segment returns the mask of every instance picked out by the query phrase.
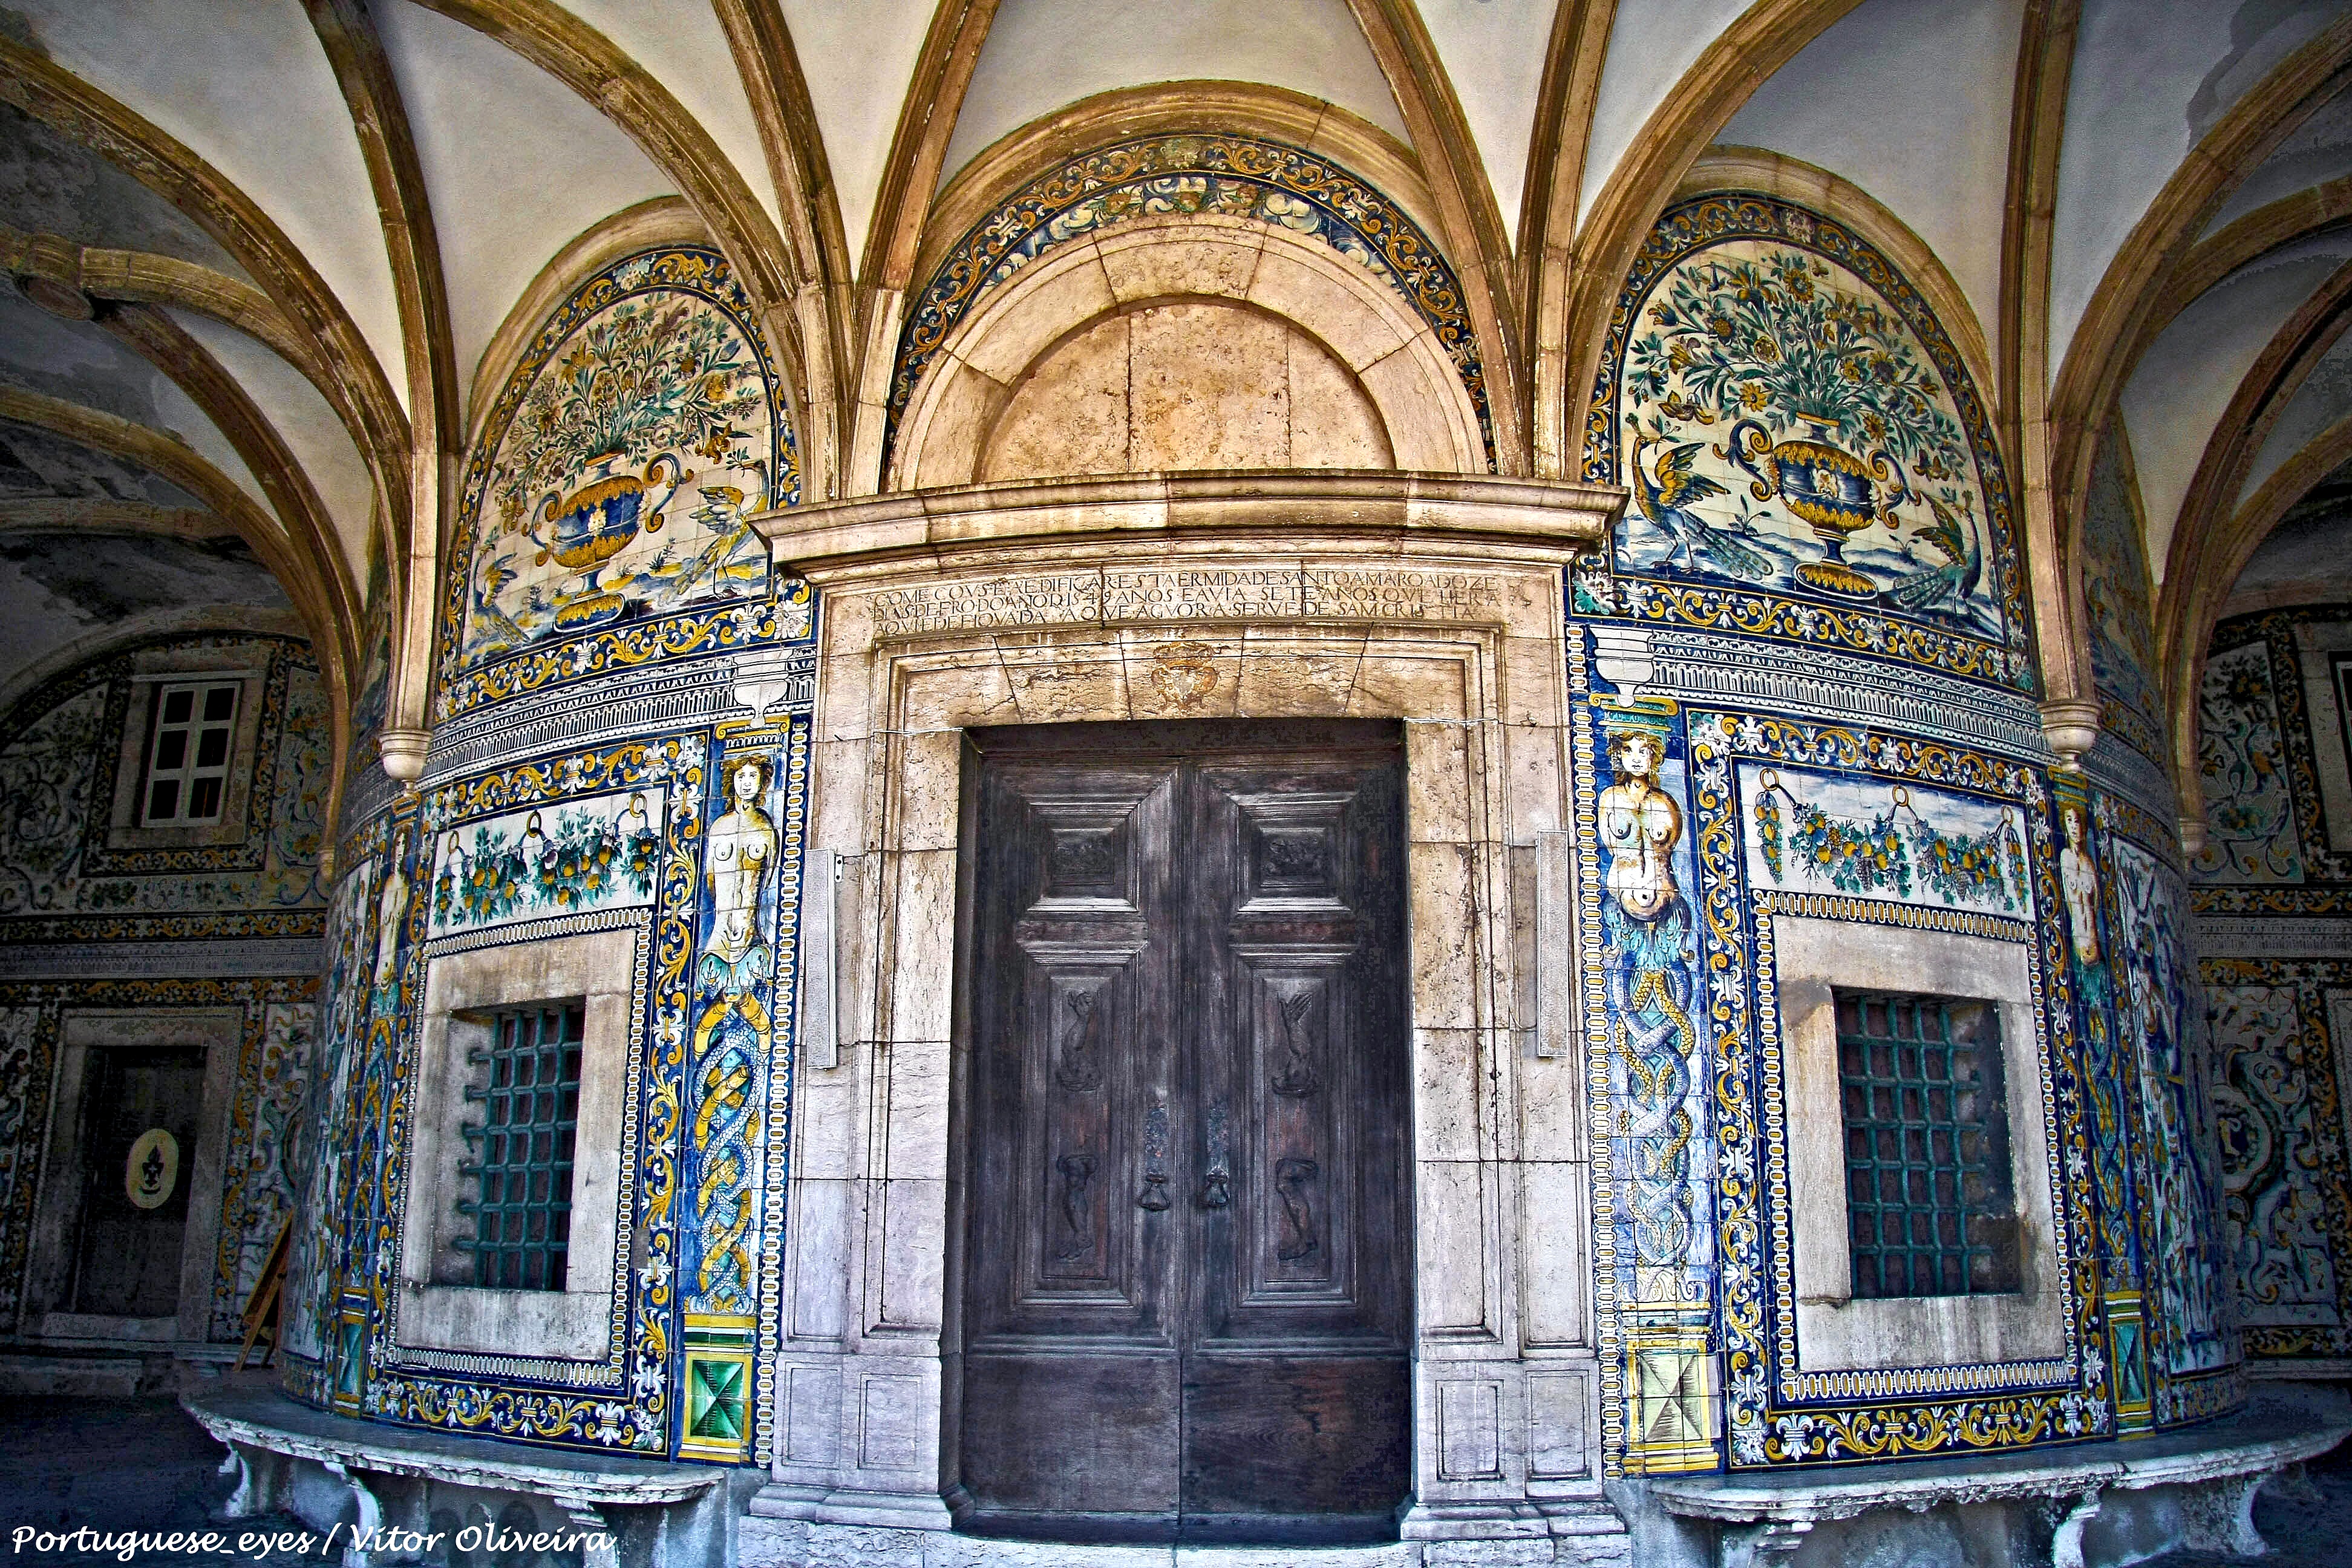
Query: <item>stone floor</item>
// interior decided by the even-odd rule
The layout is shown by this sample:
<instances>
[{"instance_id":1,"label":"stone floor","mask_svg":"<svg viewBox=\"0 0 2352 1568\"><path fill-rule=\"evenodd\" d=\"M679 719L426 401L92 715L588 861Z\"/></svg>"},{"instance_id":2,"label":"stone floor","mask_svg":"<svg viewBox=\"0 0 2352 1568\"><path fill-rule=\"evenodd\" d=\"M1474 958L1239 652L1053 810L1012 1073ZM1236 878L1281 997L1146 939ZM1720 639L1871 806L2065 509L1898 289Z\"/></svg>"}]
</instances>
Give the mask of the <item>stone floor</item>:
<instances>
[{"instance_id":1,"label":"stone floor","mask_svg":"<svg viewBox=\"0 0 2352 1568\"><path fill-rule=\"evenodd\" d=\"M236 1538L245 1532L300 1534L306 1528L290 1516L214 1525L207 1515L226 1495L230 1482L216 1473L223 1452L168 1396L131 1398L0 1397L0 1568L122 1568L124 1559L100 1542L47 1551L15 1543L18 1527L54 1531L87 1528L96 1532L221 1530L229 1536L228 1551L215 1553L139 1550L129 1561L137 1568L315 1568L340 1561L340 1551L238 1550ZM2344 1568L2352 1563L2352 1442L2309 1467L2306 1489L2275 1489L2258 1502L2256 1520L2273 1549L2263 1568ZM2185 1551L2154 1560L2147 1568L2220 1568L2246 1560Z\"/></svg>"},{"instance_id":2,"label":"stone floor","mask_svg":"<svg viewBox=\"0 0 2352 1568\"><path fill-rule=\"evenodd\" d=\"M227 1538L226 1553L134 1551L131 1568L317 1568L341 1556L282 1550L238 1551L241 1534L305 1533L301 1521L285 1516L214 1524L207 1514L227 1498L232 1482L216 1473L226 1452L166 1395L131 1398L0 1396L0 1564L39 1564L43 1568L124 1568L124 1558L97 1540L45 1551L34 1541L16 1545L19 1528L53 1531L222 1531Z\"/></svg>"}]
</instances>

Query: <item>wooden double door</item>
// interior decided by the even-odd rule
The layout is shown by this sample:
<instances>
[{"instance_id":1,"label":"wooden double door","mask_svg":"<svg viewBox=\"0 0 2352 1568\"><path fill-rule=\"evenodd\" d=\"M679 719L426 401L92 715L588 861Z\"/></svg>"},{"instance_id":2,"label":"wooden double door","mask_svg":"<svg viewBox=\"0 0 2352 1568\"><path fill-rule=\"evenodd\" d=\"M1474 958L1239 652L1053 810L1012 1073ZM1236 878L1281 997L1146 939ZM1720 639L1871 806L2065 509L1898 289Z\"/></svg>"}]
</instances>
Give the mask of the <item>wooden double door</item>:
<instances>
[{"instance_id":1,"label":"wooden double door","mask_svg":"<svg viewBox=\"0 0 2352 1568\"><path fill-rule=\"evenodd\" d=\"M1273 725L1084 725L977 731L967 968L971 1041L961 1433L964 1529L1067 1540L1314 1542L1389 1537L1409 1485L1411 1229L1402 742L1394 724L1306 722Z\"/></svg>"}]
</instances>

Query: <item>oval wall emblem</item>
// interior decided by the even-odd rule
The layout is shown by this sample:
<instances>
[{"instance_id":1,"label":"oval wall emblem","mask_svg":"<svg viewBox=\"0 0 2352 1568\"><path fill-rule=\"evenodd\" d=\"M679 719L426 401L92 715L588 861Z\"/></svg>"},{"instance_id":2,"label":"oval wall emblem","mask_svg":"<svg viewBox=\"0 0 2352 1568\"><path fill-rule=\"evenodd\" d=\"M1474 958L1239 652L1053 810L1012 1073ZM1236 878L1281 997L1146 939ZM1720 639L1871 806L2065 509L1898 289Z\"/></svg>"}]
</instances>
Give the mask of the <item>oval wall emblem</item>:
<instances>
[{"instance_id":1,"label":"oval wall emblem","mask_svg":"<svg viewBox=\"0 0 2352 1568\"><path fill-rule=\"evenodd\" d=\"M181 1152L176 1138L170 1131L155 1127L142 1134L131 1145L126 1162L125 1188L131 1203L144 1211L159 1207L170 1198L176 1187Z\"/></svg>"}]
</instances>

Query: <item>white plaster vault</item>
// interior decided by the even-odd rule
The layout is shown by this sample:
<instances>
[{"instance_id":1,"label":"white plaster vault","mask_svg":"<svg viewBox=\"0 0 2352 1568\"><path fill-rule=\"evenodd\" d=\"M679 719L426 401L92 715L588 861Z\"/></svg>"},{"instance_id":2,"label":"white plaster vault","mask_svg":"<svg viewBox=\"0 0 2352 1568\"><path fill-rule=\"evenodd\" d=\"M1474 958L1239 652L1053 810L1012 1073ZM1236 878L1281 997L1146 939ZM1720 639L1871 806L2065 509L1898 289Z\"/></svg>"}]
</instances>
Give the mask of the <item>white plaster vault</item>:
<instances>
[{"instance_id":1,"label":"white plaster vault","mask_svg":"<svg viewBox=\"0 0 2352 1568\"><path fill-rule=\"evenodd\" d=\"M1537 919L1538 838L1567 825L1570 702L1563 656L1563 563L1604 533L1622 493L1563 485L1363 471L1316 476L1224 472L974 488L796 509L763 521L779 566L815 582L822 600L810 845L839 855L838 1066L798 1064L774 1476L753 1512L825 1524L948 1529L954 1443L964 1158L957 1113L970 1042L960 1036L955 971L961 731L989 724L1196 718L1371 717L1402 719L1406 739L1415 1176L1414 1498L1402 1526L1407 1540L1582 1532L1601 1491L1580 1056L1538 1054L1538 970L1573 963L1564 918Z\"/></svg>"}]
</instances>

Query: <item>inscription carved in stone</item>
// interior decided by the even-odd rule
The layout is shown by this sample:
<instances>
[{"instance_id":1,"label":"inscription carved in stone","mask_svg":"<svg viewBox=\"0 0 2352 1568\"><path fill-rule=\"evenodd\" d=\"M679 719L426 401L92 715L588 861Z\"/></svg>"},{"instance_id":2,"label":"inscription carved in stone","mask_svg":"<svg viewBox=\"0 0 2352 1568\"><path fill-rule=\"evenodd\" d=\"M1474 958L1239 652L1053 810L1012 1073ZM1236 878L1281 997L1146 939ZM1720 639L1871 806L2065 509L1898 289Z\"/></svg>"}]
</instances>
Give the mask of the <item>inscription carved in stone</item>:
<instances>
[{"instance_id":1,"label":"inscription carved in stone","mask_svg":"<svg viewBox=\"0 0 2352 1568\"><path fill-rule=\"evenodd\" d=\"M925 583L879 591L870 604L877 639L923 636L960 630L1096 623L1100 619L1100 573L1085 571Z\"/></svg>"},{"instance_id":2,"label":"inscription carved in stone","mask_svg":"<svg viewBox=\"0 0 2352 1568\"><path fill-rule=\"evenodd\" d=\"M870 600L875 638L887 640L961 631L1112 624L1324 621L1489 624L1502 620L1507 605L1503 578L1496 574L1416 568L1221 564L1129 567L943 581L881 590Z\"/></svg>"}]
</instances>

